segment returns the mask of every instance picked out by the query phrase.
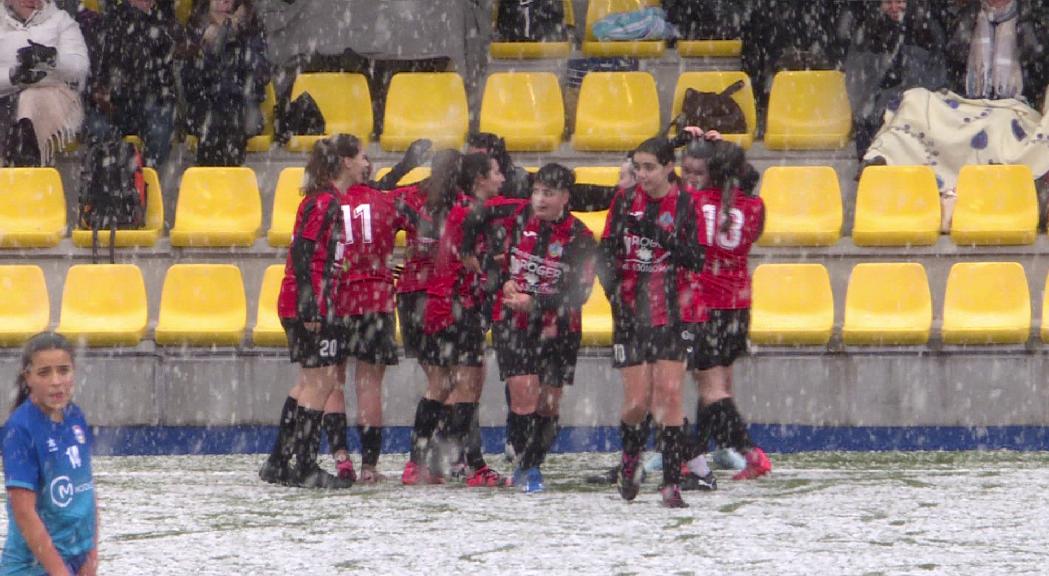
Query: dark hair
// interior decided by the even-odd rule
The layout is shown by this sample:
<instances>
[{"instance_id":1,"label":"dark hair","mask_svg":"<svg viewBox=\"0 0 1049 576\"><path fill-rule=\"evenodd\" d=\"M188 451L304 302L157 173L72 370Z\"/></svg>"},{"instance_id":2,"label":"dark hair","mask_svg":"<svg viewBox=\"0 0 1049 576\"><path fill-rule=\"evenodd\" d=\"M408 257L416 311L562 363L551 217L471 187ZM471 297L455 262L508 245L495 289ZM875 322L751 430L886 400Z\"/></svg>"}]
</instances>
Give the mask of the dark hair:
<instances>
[{"instance_id":1,"label":"dark hair","mask_svg":"<svg viewBox=\"0 0 1049 576\"><path fill-rule=\"evenodd\" d=\"M535 183L541 183L551 188L562 190L568 190L575 182L574 174L571 169L557 163L548 163L541 167L536 174L534 179Z\"/></svg>"},{"instance_id":2,"label":"dark hair","mask_svg":"<svg viewBox=\"0 0 1049 576\"><path fill-rule=\"evenodd\" d=\"M210 6L210 0L195 0L186 28L194 35L198 36L198 42L202 42L202 37L209 24ZM256 11L252 0L235 0L232 9L235 11L243 5L245 9L246 17L241 26L236 32L234 37L243 38L258 34L262 31L262 25ZM165 4L158 1L158 5ZM171 18L174 19L174 13Z\"/></svg>"},{"instance_id":3,"label":"dark hair","mask_svg":"<svg viewBox=\"0 0 1049 576\"><path fill-rule=\"evenodd\" d=\"M747 165L745 155L741 147L728 141L721 140L714 142L713 153L708 162L708 169L710 177L711 186L721 190L721 217L718 226L724 225L727 221L735 190L740 187L741 178Z\"/></svg>"},{"instance_id":4,"label":"dark hair","mask_svg":"<svg viewBox=\"0 0 1049 576\"><path fill-rule=\"evenodd\" d=\"M659 163L664 166L674 162L676 158L675 149L671 141L664 137L659 136L646 139L629 155L633 161L637 153L648 153L654 155ZM668 177L668 181L672 183L677 182L679 179L676 173L671 171Z\"/></svg>"},{"instance_id":5,"label":"dark hair","mask_svg":"<svg viewBox=\"0 0 1049 576\"><path fill-rule=\"evenodd\" d=\"M459 185L462 190L469 195L473 195L473 187L475 182L478 177L487 177L491 170L491 159L489 155L484 153L474 153L463 156L461 169L459 179Z\"/></svg>"},{"instance_id":6,"label":"dark hair","mask_svg":"<svg viewBox=\"0 0 1049 576\"><path fill-rule=\"evenodd\" d=\"M356 157L361 151L361 143L357 137L349 134L337 134L330 137L318 140L314 145L305 169L305 181L302 191L304 195L314 194L327 189L338 175L341 159L348 157Z\"/></svg>"},{"instance_id":7,"label":"dark hair","mask_svg":"<svg viewBox=\"0 0 1049 576\"><path fill-rule=\"evenodd\" d=\"M442 221L445 215L455 202L458 190L457 186L462 160L462 153L452 149L444 149L436 152L431 161L431 175L418 186L426 193L426 208L435 223Z\"/></svg>"},{"instance_id":8,"label":"dark hair","mask_svg":"<svg viewBox=\"0 0 1049 576\"><path fill-rule=\"evenodd\" d=\"M71 361L74 357L74 348L71 342L63 336L55 332L42 332L30 337L23 346L19 371L16 378L16 397L11 407L12 412L29 398L29 390L25 375L31 364L36 353L49 350L63 350L69 354Z\"/></svg>"},{"instance_id":9,"label":"dark hair","mask_svg":"<svg viewBox=\"0 0 1049 576\"><path fill-rule=\"evenodd\" d=\"M713 156L715 149L713 142L703 139L697 139L689 142L683 153L683 157L688 158L693 158L706 161Z\"/></svg>"},{"instance_id":10,"label":"dark hair","mask_svg":"<svg viewBox=\"0 0 1049 576\"><path fill-rule=\"evenodd\" d=\"M483 148L492 159L496 160L501 172L509 178L513 168L513 163L507 150L505 140L501 137L495 134L486 132L476 132L468 135L467 143L469 147L478 148Z\"/></svg>"}]
</instances>

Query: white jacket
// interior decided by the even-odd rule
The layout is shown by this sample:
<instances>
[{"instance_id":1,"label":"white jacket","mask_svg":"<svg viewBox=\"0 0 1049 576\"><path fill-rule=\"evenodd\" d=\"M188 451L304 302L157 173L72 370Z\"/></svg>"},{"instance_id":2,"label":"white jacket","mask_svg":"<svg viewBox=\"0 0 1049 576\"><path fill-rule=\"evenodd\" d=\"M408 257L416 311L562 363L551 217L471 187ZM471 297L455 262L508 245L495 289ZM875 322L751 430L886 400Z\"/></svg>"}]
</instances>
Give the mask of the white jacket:
<instances>
[{"instance_id":1,"label":"white jacket","mask_svg":"<svg viewBox=\"0 0 1049 576\"><path fill-rule=\"evenodd\" d=\"M68 13L57 8L51 0L45 0L42 8L31 16L27 23L22 23L12 15L6 5L0 6L0 98L17 92L19 88L10 82L11 69L17 66L17 50L28 45L29 38L40 44L57 48L57 67L36 85L67 83L78 89L83 86L89 72L89 61L87 48L78 24Z\"/></svg>"}]
</instances>

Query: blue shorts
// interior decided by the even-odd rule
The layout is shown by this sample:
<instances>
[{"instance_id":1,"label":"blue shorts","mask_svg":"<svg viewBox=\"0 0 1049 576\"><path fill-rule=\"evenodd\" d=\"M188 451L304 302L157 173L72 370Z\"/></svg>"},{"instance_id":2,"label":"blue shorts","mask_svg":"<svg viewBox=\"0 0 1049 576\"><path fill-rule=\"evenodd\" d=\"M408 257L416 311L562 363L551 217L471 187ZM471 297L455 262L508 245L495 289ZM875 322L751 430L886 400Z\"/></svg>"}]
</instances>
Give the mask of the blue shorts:
<instances>
[{"instance_id":1,"label":"blue shorts","mask_svg":"<svg viewBox=\"0 0 1049 576\"><path fill-rule=\"evenodd\" d=\"M47 576L46 570L39 563L35 562L29 565L9 566L0 566L0 576ZM69 557L62 557L67 569L72 574L77 574L87 560L89 552Z\"/></svg>"}]
</instances>

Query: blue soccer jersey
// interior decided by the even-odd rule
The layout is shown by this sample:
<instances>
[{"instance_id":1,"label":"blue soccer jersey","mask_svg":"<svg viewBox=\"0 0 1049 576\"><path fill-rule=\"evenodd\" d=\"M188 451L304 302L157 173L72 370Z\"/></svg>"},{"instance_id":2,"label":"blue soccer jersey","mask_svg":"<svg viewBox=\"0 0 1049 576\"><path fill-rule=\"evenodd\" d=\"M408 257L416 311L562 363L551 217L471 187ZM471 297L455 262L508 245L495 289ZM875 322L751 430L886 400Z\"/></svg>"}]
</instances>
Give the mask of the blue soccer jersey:
<instances>
[{"instance_id":1,"label":"blue soccer jersey","mask_svg":"<svg viewBox=\"0 0 1049 576\"><path fill-rule=\"evenodd\" d=\"M3 430L3 461L6 487L27 489L36 492L36 509L59 554L67 560L90 551L94 546L96 523L95 496L91 467L91 432L80 409L74 403L66 407L63 422L54 422L32 402L26 401L11 414ZM32 573L40 568L17 527L8 498L7 506L8 532L0 563L0 574Z\"/></svg>"}]
</instances>

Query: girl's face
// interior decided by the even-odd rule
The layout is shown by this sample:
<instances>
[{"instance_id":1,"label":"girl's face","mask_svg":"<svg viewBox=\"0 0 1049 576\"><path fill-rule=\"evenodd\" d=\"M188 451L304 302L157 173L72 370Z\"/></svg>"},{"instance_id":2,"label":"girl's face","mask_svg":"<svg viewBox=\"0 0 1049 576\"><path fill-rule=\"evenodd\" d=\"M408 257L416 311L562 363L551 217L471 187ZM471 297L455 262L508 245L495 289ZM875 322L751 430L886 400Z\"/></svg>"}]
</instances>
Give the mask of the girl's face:
<instances>
[{"instance_id":1,"label":"girl's face","mask_svg":"<svg viewBox=\"0 0 1049 576\"><path fill-rule=\"evenodd\" d=\"M540 220L549 221L553 221L559 219L563 214L569 199L569 194L567 190L554 188L538 181L534 184L531 199L531 205L534 212Z\"/></svg>"},{"instance_id":2,"label":"girl's face","mask_svg":"<svg viewBox=\"0 0 1049 576\"><path fill-rule=\"evenodd\" d=\"M365 182L370 175L371 169L371 164L367 154L362 151L353 157L344 157L342 168L344 173L350 181L351 185L358 184Z\"/></svg>"},{"instance_id":3,"label":"girl's face","mask_svg":"<svg viewBox=\"0 0 1049 576\"><path fill-rule=\"evenodd\" d=\"M655 155L647 152L635 152L633 160L633 168L638 182L646 192L659 194L666 190L669 185L669 175L674 171L674 163L660 164Z\"/></svg>"},{"instance_id":4,"label":"girl's face","mask_svg":"<svg viewBox=\"0 0 1049 576\"><path fill-rule=\"evenodd\" d=\"M633 165L631 160L627 160L621 165L619 173L619 180L617 186L618 188L625 189L634 188L637 184L637 180L634 172Z\"/></svg>"},{"instance_id":5,"label":"girl's face","mask_svg":"<svg viewBox=\"0 0 1049 576\"><path fill-rule=\"evenodd\" d=\"M683 178L689 186L696 190L701 190L708 187L710 181L708 168L706 160L687 156L682 159L682 174Z\"/></svg>"},{"instance_id":6,"label":"girl's face","mask_svg":"<svg viewBox=\"0 0 1049 576\"><path fill-rule=\"evenodd\" d=\"M907 0L882 0L880 8L881 8L881 12L894 21L899 22L903 19L907 4Z\"/></svg>"},{"instance_id":7,"label":"girl's face","mask_svg":"<svg viewBox=\"0 0 1049 576\"><path fill-rule=\"evenodd\" d=\"M490 169L486 176L480 177L476 180L475 189L475 195L478 199L483 201L498 195L505 181L505 177L501 172L498 164L494 159L490 159Z\"/></svg>"},{"instance_id":8,"label":"girl's face","mask_svg":"<svg viewBox=\"0 0 1049 576\"><path fill-rule=\"evenodd\" d=\"M23 376L29 389L29 399L51 417L60 416L72 398L74 386L74 375L72 358L66 350L56 349L38 351L33 354L31 361Z\"/></svg>"}]
</instances>

